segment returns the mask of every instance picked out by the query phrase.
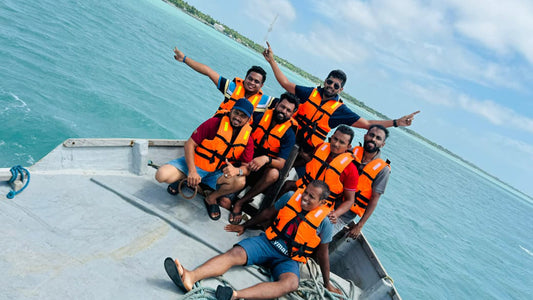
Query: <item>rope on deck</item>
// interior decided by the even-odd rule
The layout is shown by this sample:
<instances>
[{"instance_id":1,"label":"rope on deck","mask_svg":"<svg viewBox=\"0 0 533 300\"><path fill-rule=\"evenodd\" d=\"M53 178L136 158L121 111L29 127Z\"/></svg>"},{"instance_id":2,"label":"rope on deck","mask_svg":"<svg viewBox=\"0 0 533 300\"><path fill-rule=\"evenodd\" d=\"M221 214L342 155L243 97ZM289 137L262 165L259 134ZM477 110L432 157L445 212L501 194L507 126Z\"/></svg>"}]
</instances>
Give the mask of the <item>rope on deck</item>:
<instances>
[{"instance_id":1,"label":"rope on deck","mask_svg":"<svg viewBox=\"0 0 533 300\"><path fill-rule=\"evenodd\" d=\"M350 284L350 291L347 293L335 280L330 278L330 281L333 286L339 289L343 293L342 295L331 292L325 288L319 280L321 273L319 266L313 259L309 259L307 265L306 263L311 278L309 279L300 280L299 287L296 291L290 293L286 296L291 299L302 300L313 300L317 299L323 300L327 299L338 300L350 300L354 298L355 285L352 281L348 280Z\"/></svg>"},{"instance_id":2,"label":"rope on deck","mask_svg":"<svg viewBox=\"0 0 533 300\"><path fill-rule=\"evenodd\" d=\"M20 175L20 181L25 183L23 187L17 191L13 189L7 193L6 197L9 199L13 199L16 195L20 193L26 188L30 181L30 174L28 170L20 165L16 165L10 169L12 176L8 183L13 183ZM24 174L26 174L26 180L24 180Z\"/></svg>"},{"instance_id":3,"label":"rope on deck","mask_svg":"<svg viewBox=\"0 0 533 300\"><path fill-rule=\"evenodd\" d=\"M312 278L308 279L300 280L299 289L286 295L289 299L302 300L323 300L327 299L336 300L350 300L354 298L355 285L352 281L348 280L350 284L350 290L348 293L334 280L330 278L332 285L342 291L342 295L330 292L323 285L319 280L321 273L318 265L314 260L310 259L306 265ZM216 289L208 287L204 287L201 285L201 281L198 281L191 290L184 295L183 300L217 300L215 296ZM224 284L222 285L228 286L235 290L235 289L222 275L214 278Z\"/></svg>"}]
</instances>

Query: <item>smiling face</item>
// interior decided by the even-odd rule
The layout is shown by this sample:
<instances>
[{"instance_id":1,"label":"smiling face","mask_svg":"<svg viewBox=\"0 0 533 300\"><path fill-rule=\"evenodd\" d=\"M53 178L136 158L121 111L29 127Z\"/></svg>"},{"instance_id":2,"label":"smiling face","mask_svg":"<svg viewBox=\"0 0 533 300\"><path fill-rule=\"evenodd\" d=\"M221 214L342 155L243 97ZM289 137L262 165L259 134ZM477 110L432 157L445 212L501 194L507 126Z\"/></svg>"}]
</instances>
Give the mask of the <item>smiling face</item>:
<instances>
[{"instance_id":1,"label":"smiling face","mask_svg":"<svg viewBox=\"0 0 533 300\"><path fill-rule=\"evenodd\" d=\"M343 90L342 84L342 80L337 78L332 77L328 77L324 82L324 97L327 98L333 98Z\"/></svg>"},{"instance_id":2,"label":"smiling face","mask_svg":"<svg viewBox=\"0 0 533 300\"><path fill-rule=\"evenodd\" d=\"M244 86L245 91L251 93L251 94L255 94L262 88L263 84L263 77L261 74L251 71L246 77L243 84Z\"/></svg>"},{"instance_id":3,"label":"smiling face","mask_svg":"<svg viewBox=\"0 0 533 300\"><path fill-rule=\"evenodd\" d=\"M243 126L247 123L248 123L250 119L245 113L240 110L236 109L232 109L229 116L231 124L233 128L239 128Z\"/></svg>"},{"instance_id":4,"label":"smiling face","mask_svg":"<svg viewBox=\"0 0 533 300\"><path fill-rule=\"evenodd\" d=\"M301 208L306 211L310 211L316 208L322 204L324 199L320 199L323 192L322 188L310 184L307 187L304 191L301 197Z\"/></svg>"},{"instance_id":5,"label":"smiling face","mask_svg":"<svg viewBox=\"0 0 533 300\"><path fill-rule=\"evenodd\" d=\"M382 130L376 127L375 127L373 128L372 128L365 134L364 139L364 143L363 147L366 152L373 153L377 151L385 145L386 133Z\"/></svg>"},{"instance_id":6,"label":"smiling face","mask_svg":"<svg viewBox=\"0 0 533 300\"><path fill-rule=\"evenodd\" d=\"M277 103L273 113L274 119L277 123L282 123L290 119L295 111L295 104L290 102L285 99L284 99Z\"/></svg>"}]
</instances>

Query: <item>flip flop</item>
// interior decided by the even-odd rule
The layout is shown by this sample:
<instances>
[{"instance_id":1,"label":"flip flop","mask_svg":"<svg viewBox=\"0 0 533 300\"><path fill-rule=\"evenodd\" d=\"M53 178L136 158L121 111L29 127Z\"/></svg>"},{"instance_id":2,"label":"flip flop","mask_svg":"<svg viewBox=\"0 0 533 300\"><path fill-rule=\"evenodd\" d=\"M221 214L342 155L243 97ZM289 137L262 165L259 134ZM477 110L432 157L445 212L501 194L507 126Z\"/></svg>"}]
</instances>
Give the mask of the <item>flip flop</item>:
<instances>
[{"instance_id":1,"label":"flip flop","mask_svg":"<svg viewBox=\"0 0 533 300\"><path fill-rule=\"evenodd\" d=\"M209 218L216 221L216 220L220 219L221 214L220 212L220 208L218 204L208 204L205 200L203 201L207 211ZM215 213L219 213L218 214L215 218L211 215Z\"/></svg>"},{"instance_id":2,"label":"flip flop","mask_svg":"<svg viewBox=\"0 0 533 300\"><path fill-rule=\"evenodd\" d=\"M164 262L164 267L168 275L174 283L183 293L187 293L188 291L185 287L178 269L176 263L172 258L168 257L167 257Z\"/></svg>"},{"instance_id":3,"label":"flip flop","mask_svg":"<svg viewBox=\"0 0 533 300\"><path fill-rule=\"evenodd\" d=\"M236 212L231 211L229 215L229 216L228 220L230 224L237 225L241 223L242 219L242 211L236 213ZM241 217L240 220L236 221L235 218L237 217Z\"/></svg>"},{"instance_id":4,"label":"flip flop","mask_svg":"<svg viewBox=\"0 0 533 300\"><path fill-rule=\"evenodd\" d=\"M167 186L167 192L172 195L177 195L179 192L179 185L180 181L177 181L173 183Z\"/></svg>"},{"instance_id":5,"label":"flip flop","mask_svg":"<svg viewBox=\"0 0 533 300\"><path fill-rule=\"evenodd\" d=\"M233 289L231 288L232 287L219 285L216 290L215 295L217 300L231 300L231 299L233 295Z\"/></svg>"}]
</instances>

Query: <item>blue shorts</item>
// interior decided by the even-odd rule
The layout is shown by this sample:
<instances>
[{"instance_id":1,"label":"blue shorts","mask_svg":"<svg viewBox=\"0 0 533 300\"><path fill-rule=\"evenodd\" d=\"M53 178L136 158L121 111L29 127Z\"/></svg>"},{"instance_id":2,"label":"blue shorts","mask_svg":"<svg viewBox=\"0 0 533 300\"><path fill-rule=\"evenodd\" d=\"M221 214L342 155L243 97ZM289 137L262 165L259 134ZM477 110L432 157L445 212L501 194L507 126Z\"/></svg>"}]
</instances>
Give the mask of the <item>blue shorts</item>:
<instances>
[{"instance_id":1,"label":"blue shorts","mask_svg":"<svg viewBox=\"0 0 533 300\"><path fill-rule=\"evenodd\" d=\"M246 265L262 265L270 268L273 277L275 281L279 280L280 275L288 272L293 273L300 279L299 264L298 262L279 252L274 248L263 232L260 236L244 239L237 244L242 247L247 254L247 261Z\"/></svg>"},{"instance_id":2,"label":"blue shorts","mask_svg":"<svg viewBox=\"0 0 533 300\"><path fill-rule=\"evenodd\" d=\"M198 167L196 167L197 172L200 176L202 178L201 183L205 184L214 190L218 189L217 181L219 177L223 175L222 170L217 170L213 172L208 172ZM185 157L181 157L166 163L175 167L186 175L188 175L188 168L186 162Z\"/></svg>"}]
</instances>

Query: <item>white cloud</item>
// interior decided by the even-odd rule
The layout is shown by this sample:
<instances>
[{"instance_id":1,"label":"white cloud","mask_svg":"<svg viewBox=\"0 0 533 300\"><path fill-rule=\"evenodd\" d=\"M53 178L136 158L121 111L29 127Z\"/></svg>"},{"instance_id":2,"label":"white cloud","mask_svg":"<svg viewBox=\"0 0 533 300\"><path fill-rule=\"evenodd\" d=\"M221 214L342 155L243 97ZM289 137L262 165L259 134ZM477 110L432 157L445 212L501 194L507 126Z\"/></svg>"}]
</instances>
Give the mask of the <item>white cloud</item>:
<instances>
[{"instance_id":1,"label":"white cloud","mask_svg":"<svg viewBox=\"0 0 533 300\"><path fill-rule=\"evenodd\" d=\"M245 7L244 11L248 16L251 19L255 21L260 22L268 27L276 17L277 14L279 16L274 27L281 26L285 26L286 23L290 23L296 19L296 12L292 4L287 0L272 0L268 1L256 0L249 0L244 2Z\"/></svg>"},{"instance_id":2,"label":"white cloud","mask_svg":"<svg viewBox=\"0 0 533 300\"><path fill-rule=\"evenodd\" d=\"M287 45L291 45L296 47L300 51L304 50L323 60L329 60L338 63L348 64L353 63L359 63L364 60L365 60L368 55L367 50L353 42L353 40L347 39L340 41L332 30L326 27L319 27L305 34L289 33L285 36L287 40Z\"/></svg>"},{"instance_id":3,"label":"white cloud","mask_svg":"<svg viewBox=\"0 0 533 300\"><path fill-rule=\"evenodd\" d=\"M509 128L515 128L533 133L533 119L528 118L517 113L511 109L498 104L490 100L484 100L482 101L471 98L465 95L460 95L458 99L459 107L465 110L479 115L485 118L495 125L508 127Z\"/></svg>"},{"instance_id":4,"label":"white cloud","mask_svg":"<svg viewBox=\"0 0 533 300\"><path fill-rule=\"evenodd\" d=\"M521 54L533 65L533 35L531 34L533 27L533 2L526 0L510 0L505 2L494 0L477 1L473 0L450 0L453 10L456 14L455 28L462 34L482 44L487 48L506 54L511 51L515 51Z\"/></svg>"},{"instance_id":5,"label":"white cloud","mask_svg":"<svg viewBox=\"0 0 533 300\"><path fill-rule=\"evenodd\" d=\"M526 117L507 107L501 105L491 100L481 100L475 99L465 94L444 86L437 86L425 87L411 82L407 82L403 85L411 94L426 102L437 105L444 106L450 108L458 108L482 117L495 125L507 128L513 128L528 132L533 134L533 119Z\"/></svg>"},{"instance_id":6,"label":"white cloud","mask_svg":"<svg viewBox=\"0 0 533 300\"><path fill-rule=\"evenodd\" d=\"M421 75L431 73L436 77L452 77L490 87L493 86L525 91L533 77L530 65L511 64L513 57L505 56L506 51L500 51L500 56L491 50L512 48L521 53L526 57L533 56L533 35L529 32L533 26L533 12L525 2L512 1L510 7L503 9L501 19L497 18L497 8L486 8L484 3L468 1L451 0L445 3L431 3L415 0L396 1L390 0L365 1L359 0L323 0L312 2L315 12L327 18L322 27L331 29L329 40L342 44L346 47L356 46L355 52L368 54L362 57L393 69L401 74L406 73ZM478 46L488 47L481 51L472 48L472 40L479 41ZM497 4L507 7L507 2ZM517 12L518 8L523 8L523 12ZM516 22L511 16L517 16ZM358 63L365 63L359 58ZM499 19L506 24L500 24Z\"/></svg>"}]
</instances>

